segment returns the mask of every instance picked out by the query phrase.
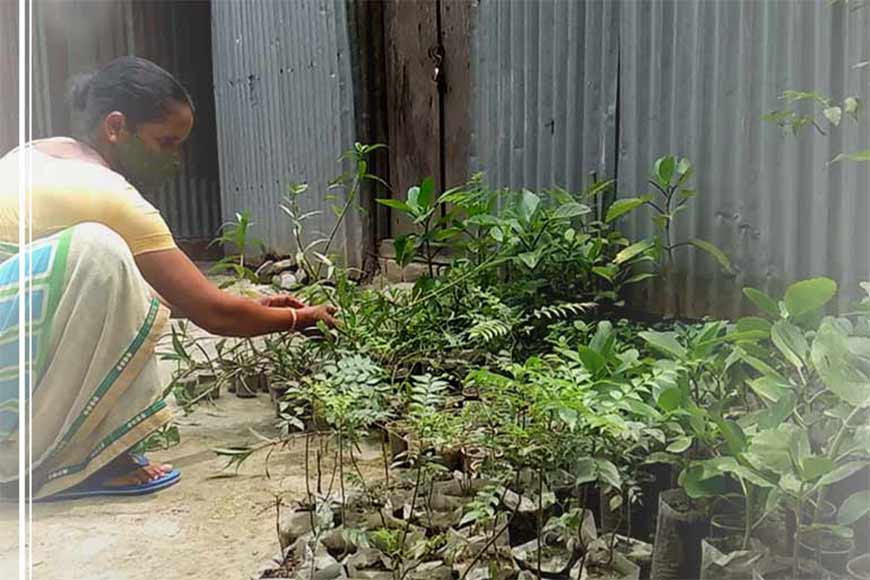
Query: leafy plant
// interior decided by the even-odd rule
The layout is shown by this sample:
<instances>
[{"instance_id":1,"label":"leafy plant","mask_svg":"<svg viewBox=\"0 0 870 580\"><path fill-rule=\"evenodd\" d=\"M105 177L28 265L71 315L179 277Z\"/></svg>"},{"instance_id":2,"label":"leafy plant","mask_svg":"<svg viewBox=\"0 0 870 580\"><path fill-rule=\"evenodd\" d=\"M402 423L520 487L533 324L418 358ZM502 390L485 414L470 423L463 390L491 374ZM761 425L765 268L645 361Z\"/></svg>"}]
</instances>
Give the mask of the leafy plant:
<instances>
[{"instance_id":1,"label":"leafy plant","mask_svg":"<svg viewBox=\"0 0 870 580\"><path fill-rule=\"evenodd\" d=\"M675 250L691 246L703 251L715 259L721 268L727 272L732 272L730 261L726 254L711 242L697 238L679 242L674 240L673 231L673 223L676 217L688 207L688 203L696 196L697 192L686 186L693 173L693 167L687 159L673 156L667 156L657 159L654 165L652 177L647 181L656 192L644 196L619 199L609 207L605 220L609 223L640 207L645 206L654 210L653 220L658 232L655 238L638 241L624 250L626 256L645 253L653 247L668 286L666 290L673 299L675 315L680 316L681 312L676 277Z\"/></svg>"},{"instance_id":2,"label":"leafy plant","mask_svg":"<svg viewBox=\"0 0 870 580\"><path fill-rule=\"evenodd\" d=\"M219 237L212 241L209 245L221 244L228 253L211 268L212 272L217 273L230 271L235 275L235 279L222 283L220 287L224 288L238 281L246 279L256 283L257 279L254 271L248 267L249 260L248 252L257 248L262 252L266 251L261 240L250 239L250 232L254 224L247 209L235 214L235 221L225 223L221 228Z\"/></svg>"}]
</instances>

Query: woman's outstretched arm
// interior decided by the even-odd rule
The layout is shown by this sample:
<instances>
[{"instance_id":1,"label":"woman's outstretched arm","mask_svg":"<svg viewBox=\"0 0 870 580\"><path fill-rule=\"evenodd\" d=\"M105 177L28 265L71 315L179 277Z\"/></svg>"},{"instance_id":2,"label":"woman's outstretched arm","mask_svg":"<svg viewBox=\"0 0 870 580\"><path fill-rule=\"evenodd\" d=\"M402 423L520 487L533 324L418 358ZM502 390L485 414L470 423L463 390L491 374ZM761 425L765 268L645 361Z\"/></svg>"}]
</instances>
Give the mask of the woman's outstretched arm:
<instances>
[{"instance_id":1,"label":"woman's outstretched arm","mask_svg":"<svg viewBox=\"0 0 870 580\"><path fill-rule=\"evenodd\" d=\"M253 300L223 292L207 279L180 249L171 249L140 254L135 257L137 265L146 280L161 297L171 305L174 314L188 317L193 323L211 333L222 336L248 337L290 330L300 330L314 326L321 320L332 327L335 323L333 316L335 309L324 305L293 308L289 302L278 302L271 306Z\"/></svg>"}]
</instances>

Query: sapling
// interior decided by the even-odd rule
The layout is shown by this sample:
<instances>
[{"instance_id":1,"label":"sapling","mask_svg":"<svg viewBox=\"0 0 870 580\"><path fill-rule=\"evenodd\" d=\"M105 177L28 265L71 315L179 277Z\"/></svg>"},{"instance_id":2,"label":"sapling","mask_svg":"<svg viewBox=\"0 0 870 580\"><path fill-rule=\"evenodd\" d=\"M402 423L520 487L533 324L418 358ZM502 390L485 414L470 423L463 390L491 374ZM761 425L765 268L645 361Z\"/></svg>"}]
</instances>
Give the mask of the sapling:
<instances>
[{"instance_id":1,"label":"sapling","mask_svg":"<svg viewBox=\"0 0 870 580\"><path fill-rule=\"evenodd\" d=\"M670 156L658 158L654 165L652 177L647 181L656 192L644 196L618 199L608 209L605 222L610 223L642 206L646 206L654 210L653 220L658 232L655 238L636 242L623 251L629 255L644 253L651 248L655 247L662 263L662 268L667 286L666 291L674 302L674 313L678 318L682 313L679 298L680 291L676 283L676 273L675 250L684 247L693 246L711 255L726 272L732 272L730 261L724 252L711 242L697 238L679 242L674 239L673 222L677 215L687 209L688 202L696 196L696 191L686 186L693 173L692 165L687 159Z\"/></svg>"}]
</instances>

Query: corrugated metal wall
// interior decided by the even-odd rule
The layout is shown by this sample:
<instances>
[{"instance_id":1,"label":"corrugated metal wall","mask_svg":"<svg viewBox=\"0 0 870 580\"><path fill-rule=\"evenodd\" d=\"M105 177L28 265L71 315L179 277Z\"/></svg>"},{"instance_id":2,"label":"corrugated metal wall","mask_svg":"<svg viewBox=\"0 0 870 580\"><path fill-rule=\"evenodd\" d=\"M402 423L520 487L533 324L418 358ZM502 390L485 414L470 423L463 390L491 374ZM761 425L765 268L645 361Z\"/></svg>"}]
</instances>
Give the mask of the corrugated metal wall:
<instances>
[{"instance_id":1,"label":"corrugated metal wall","mask_svg":"<svg viewBox=\"0 0 870 580\"><path fill-rule=\"evenodd\" d=\"M331 206L344 203L344 192L327 188L330 180L344 171L336 159L354 144L354 109L347 2L343 0L241 0L230 2L212 2L215 82L224 220L233 219L235 212L249 208L256 223L253 234L265 242L269 249L279 252L294 251L289 222L278 206L290 183L307 182L310 190L300 199L307 210L319 210L323 213L307 222L309 239L321 238L329 232L335 220ZM363 230L358 212L354 211L346 227L341 228L332 251L342 255L348 265L361 266L363 254Z\"/></svg>"},{"instance_id":2,"label":"corrugated metal wall","mask_svg":"<svg viewBox=\"0 0 870 580\"><path fill-rule=\"evenodd\" d=\"M4 79L0 83L0 154L18 145L19 96L18 91L18 33L19 19L17 2L0 0L0 79Z\"/></svg>"},{"instance_id":3,"label":"corrugated metal wall","mask_svg":"<svg viewBox=\"0 0 870 580\"><path fill-rule=\"evenodd\" d=\"M473 110L473 129L470 165L473 171L485 171L491 184L497 186L544 188L556 185L574 190L589 182L589 174L594 171L601 177L613 176L615 156L618 34L620 6L618 2L546 0L535 2L501 2L484 0L478 4L472 42Z\"/></svg>"},{"instance_id":4,"label":"corrugated metal wall","mask_svg":"<svg viewBox=\"0 0 870 580\"><path fill-rule=\"evenodd\" d=\"M621 75L620 80L619 189L626 194L647 193L645 184L655 158L672 152L695 162L697 197L691 210L678 217L676 240L698 237L709 239L729 254L737 272L736 278L723 274L709 257L697 251L684 251L679 265L691 274L684 282L684 297L692 313L736 314L745 306L739 289L749 284L779 292L794 279L823 275L834 277L853 297L860 281L870 278L870 231L870 164L827 164L837 153L870 147L870 134L866 120L857 128L849 121L826 137L808 131L794 139L761 117L782 105L778 99L785 89L816 90L839 99L856 94L867 96L868 75L851 67L870 56L870 10L855 10L823 1L685 2L680 1L624 2L620 22ZM638 213L630 223L636 235L653 231L648 215ZM648 294L648 305L660 308L663 293L654 287Z\"/></svg>"},{"instance_id":5,"label":"corrugated metal wall","mask_svg":"<svg viewBox=\"0 0 870 580\"><path fill-rule=\"evenodd\" d=\"M838 98L866 92L869 70L853 71L852 64L870 58L870 9L858 10L820 0L804 1L578 1L542 0L538 2L480 2L473 31L474 117L472 167L486 171L491 185L536 188L558 185L577 191L590 171L617 177L620 197L648 193L646 182L655 158L671 153L687 157L695 163L697 197L691 210L678 217L676 238L700 237L713 241L730 255L738 275L723 275L712 260L698 251L684 251L678 265L692 276L680 282L688 314L736 315L745 306L739 289L748 284L777 291L794 279L823 274L837 278L845 290L857 290L857 282L869 278L870 164L827 164L838 152L870 147L868 123L832 131L828 137L807 133L794 139L761 118L781 105L778 99L784 89L818 90ZM650 235L653 226L643 209L622 225L634 236ZM650 287L641 292L640 305L657 310L664 308L662 287Z\"/></svg>"},{"instance_id":6,"label":"corrugated metal wall","mask_svg":"<svg viewBox=\"0 0 870 580\"><path fill-rule=\"evenodd\" d=\"M184 169L173 182L160 191L143 192L161 211L177 239L212 239L220 224L219 189L210 58L210 29L208 25L209 4L194 0L166 2L158 0L42 0L33 3L33 138L70 134L70 115L65 100L67 79L72 75L90 71L118 56L136 54L152 60L174 73L191 92L197 107L197 125L185 149L186 161ZM17 61L11 71L4 58L0 63L0 74L5 78L17 76ZM14 2L0 2L3 12ZM3 31L10 24L3 18ZM17 127L14 141L10 146L17 145ZM4 34L1 42L11 40Z\"/></svg>"}]
</instances>

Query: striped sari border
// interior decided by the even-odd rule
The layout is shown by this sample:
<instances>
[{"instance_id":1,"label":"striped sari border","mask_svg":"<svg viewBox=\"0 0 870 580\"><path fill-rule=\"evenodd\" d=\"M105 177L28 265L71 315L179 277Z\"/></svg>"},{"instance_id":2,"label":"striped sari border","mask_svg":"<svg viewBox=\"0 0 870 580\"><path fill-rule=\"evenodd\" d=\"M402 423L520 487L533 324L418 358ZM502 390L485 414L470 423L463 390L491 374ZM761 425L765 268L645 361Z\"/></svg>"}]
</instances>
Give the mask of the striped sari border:
<instances>
[{"instance_id":1,"label":"striped sari border","mask_svg":"<svg viewBox=\"0 0 870 580\"><path fill-rule=\"evenodd\" d=\"M52 455L57 455L66 447L80 428L87 420L91 413L123 373L136 353L150 334L160 309L160 301L154 297L151 302L150 308L143 324L131 343L113 367L100 384L87 404L61 439Z\"/></svg>"}]
</instances>

